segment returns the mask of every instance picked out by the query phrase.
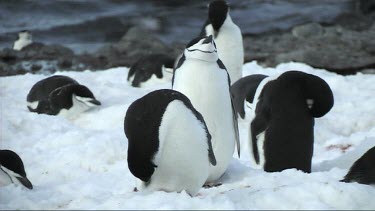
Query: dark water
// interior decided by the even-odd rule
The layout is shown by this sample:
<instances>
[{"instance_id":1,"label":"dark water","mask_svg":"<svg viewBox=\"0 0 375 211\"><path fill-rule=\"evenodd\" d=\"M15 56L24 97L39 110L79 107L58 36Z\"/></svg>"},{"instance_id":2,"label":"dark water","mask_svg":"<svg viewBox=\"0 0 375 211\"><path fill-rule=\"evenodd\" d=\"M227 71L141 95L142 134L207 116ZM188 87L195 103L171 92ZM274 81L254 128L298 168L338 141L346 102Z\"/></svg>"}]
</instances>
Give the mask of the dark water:
<instances>
[{"instance_id":1,"label":"dark water","mask_svg":"<svg viewBox=\"0 0 375 211\"><path fill-rule=\"evenodd\" d=\"M34 41L40 41L46 43L58 43L69 46L78 52L83 51L93 51L104 44L118 41L131 26L138 25L147 28L166 43L179 42L187 42L199 33L207 15L207 6L210 1L192 0L83 0L35 0L31 1L11 0L0 0L0 48L10 47L17 36L17 32L26 29L32 31ZM257 34L277 30L285 30L299 24L314 21L329 24L339 15L353 9L351 0L228 0L231 7L231 15L234 22L238 24L244 34Z\"/></svg>"}]
</instances>

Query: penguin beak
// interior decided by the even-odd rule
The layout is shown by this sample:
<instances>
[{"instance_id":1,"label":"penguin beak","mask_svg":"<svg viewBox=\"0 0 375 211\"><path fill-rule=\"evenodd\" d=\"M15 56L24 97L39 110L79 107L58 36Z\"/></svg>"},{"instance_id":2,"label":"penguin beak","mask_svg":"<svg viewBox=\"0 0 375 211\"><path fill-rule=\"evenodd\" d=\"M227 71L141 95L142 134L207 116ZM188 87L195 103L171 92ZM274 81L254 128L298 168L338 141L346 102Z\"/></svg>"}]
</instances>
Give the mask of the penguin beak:
<instances>
[{"instance_id":1,"label":"penguin beak","mask_svg":"<svg viewBox=\"0 0 375 211\"><path fill-rule=\"evenodd\" d=\"M95 99L93 99L87 102L94 104L95 105L101 105L101 102Z\"/></svg>"},{"instance_id":2,"label":"penguin beak","mask_svg":"<svg viewBox=\"0 0 375 211\"><path fill-rule=\"evenodd\" d=\"M210 43L212 43L213 38L212 35L209 35L203 42L203 44Z\"/></svg>"},{"instance_id":3,"label":"penguin beak","mask_svg":"<svg viewBox=\"0 0 375 211\"><path fill-rule=\"evenodd\" d=\"M16 177L20 183L29 189L33 189L33 185L32 184L27 178L28 177L17 177L19 176Z\"/></svg>"}]
</instances>

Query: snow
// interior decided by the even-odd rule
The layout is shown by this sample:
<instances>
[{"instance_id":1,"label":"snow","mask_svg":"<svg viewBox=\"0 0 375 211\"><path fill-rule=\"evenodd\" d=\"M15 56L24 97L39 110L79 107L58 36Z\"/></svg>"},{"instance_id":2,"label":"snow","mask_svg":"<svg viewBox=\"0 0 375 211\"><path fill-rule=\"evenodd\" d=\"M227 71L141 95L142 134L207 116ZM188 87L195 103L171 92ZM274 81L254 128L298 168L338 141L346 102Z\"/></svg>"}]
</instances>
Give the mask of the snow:
<instances>
[{"instance_id":1,"label":"snow","mask_svg":"<svg viewBox=\"0 0 375 211\"><path fill-rule=\"evenodd\" d=\"M124 67L110 69L105 71L63 72L54 73L70 76L91 89L97 99L103 102L101 106L70 119L58 116L39 115L28 111L26 105L26 97L33 84L48 76L30 74L4 77L0 77L1 123L1 148L16 151L23 160L28 177L34 186L33 191L13 184L0 188L0 209L7 209L356 209L375 209L375 187L356 183L344 183L340 182L354 161L375 145L375 75L358 74L350 76L343 76L320 69L316 69L301 63L283 63L274 68L265 68L254 62L244 64L244 76L257 73L269 75L274 75L290 70L299 70L316 75L327 81L334 93L335 105L327 115L315 120L315 138L312 174L308 174L292 169L274 173L266 173L258 167L250 157L247 146L249 121L248 117L239 121L239 126L242 148L241 159L235 155L226 173L220 180L224 185L207 189L202 188L197 196L191 198L186 192L176 193L167 193L162 191L150 192L132 192L136 181L127 166L127 140L123 131L123 120L128 106L135 100L153 90L170 87L170 75L161 80L152 82L141 88L132 88L126 80L128 68ZM250 108L246 108L247 114Z\"/></svg>"}]
</instances>

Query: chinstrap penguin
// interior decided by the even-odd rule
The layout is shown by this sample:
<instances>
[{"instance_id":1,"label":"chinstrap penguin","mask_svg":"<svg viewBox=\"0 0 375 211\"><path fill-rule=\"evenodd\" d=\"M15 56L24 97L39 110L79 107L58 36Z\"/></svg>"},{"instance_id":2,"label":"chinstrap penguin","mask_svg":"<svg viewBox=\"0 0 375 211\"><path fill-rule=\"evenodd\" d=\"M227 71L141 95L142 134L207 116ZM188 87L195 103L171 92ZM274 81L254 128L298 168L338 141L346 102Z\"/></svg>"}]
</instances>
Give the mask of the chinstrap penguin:
<instances>
[{"instance_id":1,"label":"chinstrap penguin","mask_svg":"<svg viewBox=\"0 0 375 211\"><path fill-rule=\"evenodd\" d=\"M33 185L32 184L27 177L22 159L14 152L10 150L0 150L0 186L4 186L12 183L17 184L21 184L27 188L29 189L33 189Z\"/></svg>"},{"instance_id":2,"label":"chinstrap penguin","mask_svg":"<svg viewBox=\"0 0 375 211\"><path fill-rule=\"evenodd\" d=\"M138 190L145 190L156 191L160 190L168 192L179 192L184 190L193 197L204 184L209 174L209 166L217 164L211 143L211 136L207 128L204 120L201 114L195 110L189 99L184 95L179 92L168 89L162 89L150 93L135 101L129 106L124 119L124 131L128 141L128 167L131 173L136 177Z\"/></svg>"},{"instance_id":3,"label":"chinstrap penguin","mask_svg":"<svg viewBox=\"0 0 375 211\"><path fill-rule=\"evenodd\" d=\"M244 60L244 51L242 34L240 28L233 22L229 13L230 8L226 2L221 0L217 0L210 2L208 10L208 19L204 25L200 35L205 36L213 35L217 48L218 54L220 59L224 64L231 78L231 82L232 84L242 77L242 71Z\"/></svg>"},{"instance_id":4,"label":"chinstrap penguin","mask_svg":"<svg viewBox=\"0 0 375 211\"><path fill-rule=\"evenodd\" d=\"M146 55L137 60L130 68L128 73L127 80L132 83L130 84L134 87L139 87L145 82L151 79L154 75L159 79L163 77L163 71L165 75L165 68L173 68L175 60L174 58L167 55L167 54L158 53L154 53L152 54Z\"/></svg>"},{"instance_id":5,"label":"chinstrap penguin","mask_svg":"<svg viewBox=\"0 0 375 211\"><path fill-rule=\"evenodd\" d=\"M31 44L32 42L32 36L30 32L26 30L24 30L18 33L18 39L14 42L13 47L13 49L18 51L23 49L25 47Z\"/></svg>"},{"instance_id":6,"label":"chinstrap penguin","mask_svg":"<svg viewBox=\"0 0 375 211\"><path fill-rule=\"evenodd\" d=\"M245 104L245 100L248 102L252 102L253 99L255 94L256 89L261 81L268 76L260 74L255 74L253 75L247 76L240 79L234 83L232 84L230 89L234 106L235 106L235 111L236 109L238 115L243 119L245 118L245 110L244 106Z\"/></svg>"},{"instance_id":7,"label":"chinstrap penguin","mask_svg":"<svg viewBox=\"0 0 375 211\"><path fill-rule=\"evenodd\" d=\"M217 52L214 40L212 35L205 37L198 37L189 42L177 64L173 75L172 84L173 89L179 91L187 96L191 101L194 107L201 113L205 120L208 128L212 136L212 142L213 148L217 162L217 166L211 166L210 173L207 184L214 183L223 175L233 157L235 146L236 143L239 157L240 147L237 118L231 99L229 87L230 87L230 79L224 65L219 58Z\"/></svg>"},{"instance_id":8,"label":"chinstrap penguin","mask_svg":"<svg viewBox=\"0 0 375 211\"><path fill-rule=\"evenodd\" d=\"M252 102L255 106L252 110L249 135L249 139L253 154L256 163L263 167L265 171L270 172L281 171L285 169L294 168L309 173L311 172L311 162L313 154L314 134L314 118L322 117L331 109L334 103L333 94L329 86L324 80L317 76L297 71L288 71L276 77L268 77L262 80L256 90L254 98Z\"/></svg>"},{"instance_id":9,"label":"chinstrap penguin","mask_svg":"<svg viewBox=\"0 0 375 211\"><path fill-rule=\"evenodd\" d=\"M96 99L91 91L85 86L81 85L75 80L67 76L55 75L44 79L38 82L32 87L27 96L28 110L39 114L43 113L53 115L74 116L91 108L101 105L100 101Z\"/></svg>"},{"instance_id":10,"label":"chinstrap penguin","mask_svg":"<svg viewBox=\"0 0 375 211\"><path fill-rule=\"evenodd\" d=\"M362 156L356 161L354 163L351 167L349 171L342 181L343 182L355 182L363 184L370 184L375 185L375 147L373 147L370 149Z\"/></svg>"}]
</instances>

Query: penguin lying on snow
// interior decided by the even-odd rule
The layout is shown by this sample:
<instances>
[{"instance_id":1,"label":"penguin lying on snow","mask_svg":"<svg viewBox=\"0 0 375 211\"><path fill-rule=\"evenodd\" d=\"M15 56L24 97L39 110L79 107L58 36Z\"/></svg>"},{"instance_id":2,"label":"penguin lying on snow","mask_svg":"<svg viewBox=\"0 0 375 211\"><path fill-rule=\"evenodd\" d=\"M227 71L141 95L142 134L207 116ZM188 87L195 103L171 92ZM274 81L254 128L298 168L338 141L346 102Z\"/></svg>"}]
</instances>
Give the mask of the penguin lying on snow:
<instances>
[{"instance_id":1,"label":"penguin lying on snow","mask_svg":"<svg viewBox=\"0 0 375 211\"><path fill-rule=\"evenodd\" d=\"M143 82L145 82L150 79L154 75L159 79L163 77L163 72L164 68L173 68L174 63L175 59L165 54L158 53L154 53L154 54L147 55L142 57L138 60L130 67L129 72L127 78L128 81L130 81L132 86L135 87L140 87Z\"/></svg>"},{"instance_id":2,"label":"penguin lying on snow","mask_svg":"<svg viewBox=\"0 0 375 211\"><path fill-rule=\"evenodd\" d=\"M237 117L232 104L229 88L230 86L230 79L225 67L218 56L215 43L211 34L207 37L193 39L186 47L183 54L179 60L176 66L173 77L172 82L173 89L179 91L187 96L191 101L194 107L201 113L205 120L208 128L212 136L212 142L213 148L217 162L217 166L211 166L210 173L207 183L213 183L223 175L233 157L236 142L239 157L240 147L238 128Z\"/></svg>"},{"instance_id":3,"label":"penguin lying on snow","mask_svg":"<svg viewBox=\"0 0 375 211\"><path fill-rule=\"evenodd\" d=\"M10 150L0 150L0 185L2 186L7 185L13 183L17 184L19 183L21 184L29 189L33 189L33 188L32 184L27 177L26 174L22 160L16 153Z\"/></svg>"},{"instance_id":4,"label":"penguin lying on snow","mask_svg":"<svg viewBox=\"0 0 375 211\"><path fill-rule=\"evenodd\" d=\"M314 130L314 118L322 117L331 109L334 103L333 94L328 84L322 79L313 75L297 71L289 71L282 74L276 78L268 77L262 80L256 90L253 102L256 108L252 110L252 119L250 123L250 129L249 136L255 161L263 167L265 171L270 172L281 171L285 169L294 168L310 173L311 171L311 162L313 154Z\"/></svg>"},{"instance_id":5,"label":"penguin lying on snow","mask_svg":"<svg viewBox=\"0 0 375 211\"><path fill-rule=\"evenodd\" d=\"M363 184L375 184L375 147L373 147L370 149L360 158L352 165L349 171L342 181L343 182L357 182Z\"/></svg>"},{"instance_id":6,"label":"penguin lying on snow","mask_svg":"<svg viewBox=\"0 0 375 211\"><path fill-rule=\"evenodd\" d=\"M124 128L125 134L128 140L128 167L132 174L137 178L137 189L144 190L152 190L175 191L179 192L183 190L193 196L198 192L206 180L209 174L209 166L216 165L216 161L211 143L211 136L207 128L204 120L201 114L195 110L189 99L184 95L176 91L166 89L154 91L135 101L128 108L124 121Z\"/></svg>"},{"instance_id":7,"label":"penguin lying on snow","mask_svg":"<svg viewBox=\"0 0 375 211\"><path fill-rule=\"evenodd\" d=\"M240 28L233 22L229 13L229 7L225 1L220 0L216 0L209 3L208 14L208 19L204 25L200 35L205 36L213 35L217 48L219 57L224 64L230 76L232 84L242 77L242 69L244 61L244 51L242 34Z\"/></svg>"},{"instance_id":8,"label":"penguin lying on snow","mask_svg":"<svg viewBox=\"0 0 375 211\"><path fill-rule=\"evenodd\" d=\"M79 84L78 82L71 78L66 76L57 75L49 77L38 82L33 86L27 96L28 108L31 112L43 113L51 115L65 115L74 116L74 115L82 112L94 107L101 105L101 103L97 100L95 98L92 92L85 86Z\"/></svg>"},{"instance_id":9,"label":"penguin lying on snow","mask_svg":"<svg viewBox=\"0 0 375 211\"><path fill-rule=\"evenodd\" d=\"M234 83L232 85L230 89L233 102L234 105L238 115L243 119L245 118L245 108L244 110L245 100L251 103L253 99L255 94L256 89L261 81L268 76L264 75L258 74L253 75L247 76L240 79Z\"/></svg>"}]
</instances>

